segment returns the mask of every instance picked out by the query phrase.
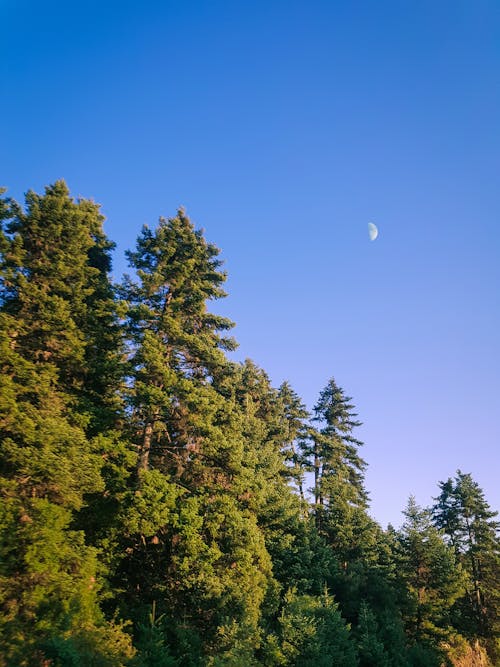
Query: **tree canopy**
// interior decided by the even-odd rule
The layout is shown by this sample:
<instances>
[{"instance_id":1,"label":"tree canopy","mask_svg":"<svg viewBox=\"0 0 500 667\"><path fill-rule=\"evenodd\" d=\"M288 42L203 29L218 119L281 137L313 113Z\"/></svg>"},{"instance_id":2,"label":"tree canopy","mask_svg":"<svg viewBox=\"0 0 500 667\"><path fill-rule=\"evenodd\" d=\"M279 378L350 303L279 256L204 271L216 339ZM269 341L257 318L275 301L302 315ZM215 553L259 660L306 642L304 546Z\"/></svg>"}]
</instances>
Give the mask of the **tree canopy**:
<instances>
[{"instance_id":1,"label":"tree canopy","mask_svg":"<svg viewBox=\"0 0 500 667\"><path fill-rule=\"evenodd\" d=\"M331 375L310 412L288 381L275 388L266 372L250 360L235 362L231 320L211 312L213 302L225 297L221 253L189 219L184 209L141 231L135 248L128 252L131 274L115 285L110 278L113 243L105 236L100 208L91 200L73 198L62 180L37 193L29 191L22 205L0 192L0 614L0 667L160 667L281 665L285 666L388 667L493 664L498 660L499 562L498 523L476 480L461 471L439 484L439 494L429 509L410 499L401 529L383 528L370 516L355 404Z\"/></svg>"}]
</instances>

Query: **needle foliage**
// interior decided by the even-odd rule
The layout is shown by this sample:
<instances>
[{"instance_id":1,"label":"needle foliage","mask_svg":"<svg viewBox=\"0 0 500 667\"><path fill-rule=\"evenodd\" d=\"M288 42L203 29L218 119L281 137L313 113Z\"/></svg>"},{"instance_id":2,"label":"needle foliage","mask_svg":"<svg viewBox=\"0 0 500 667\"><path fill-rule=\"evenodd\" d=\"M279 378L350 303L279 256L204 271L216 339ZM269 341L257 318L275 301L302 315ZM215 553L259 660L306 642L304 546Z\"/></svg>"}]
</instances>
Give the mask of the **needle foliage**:
<instances>
[{"instance_id":1,"label":"needle foliage","mask_svg":"<svg viewBox=\"0 0 500 667\"><path fill-rule=\"evenodd\" d=\"M369 515L355 404L331 377L310 413L288 381L275 388L267 374L252 361L235 362L231 320L215 312L214 303L225 297L225 275L219 251L191 221L184 210L141 230L135 247L128 254L131 274L116 285L110 281L112 243L105 235L99 206L91 200L73 198L62 180L38 194L29 190L22 205L0 193L0 667L227 667L276 666L394 667L462 665L466 659L492 665L498 654L498 522L473 477L461 472L439 485L440 493L431 510L410 501L401 530L383 529Z\"/></svg>"}]
</instances>

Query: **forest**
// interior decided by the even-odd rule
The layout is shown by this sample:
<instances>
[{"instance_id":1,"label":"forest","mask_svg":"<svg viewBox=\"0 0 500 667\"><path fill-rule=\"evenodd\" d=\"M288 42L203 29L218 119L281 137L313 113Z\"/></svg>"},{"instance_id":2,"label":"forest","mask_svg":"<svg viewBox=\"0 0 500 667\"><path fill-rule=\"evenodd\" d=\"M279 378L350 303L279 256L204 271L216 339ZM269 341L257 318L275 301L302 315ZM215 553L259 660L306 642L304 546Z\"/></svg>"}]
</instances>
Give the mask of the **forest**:
<instances>
[{"instance_id":1,"label":"forest","mask_svg":"<svg viewBox=\"0 0 500 667\"><path fill-rule=\"evenodd\" d=\"M90 199L74 199L64 181L57 181L40 194L30 190L19 204L3 189L0 201L0 431L0 667L194 667L198 666L431 667L499 664L499 524L478 483L453 460L448 479L437 481L432 507L422 507L410 496L401 528L383 528L369 515L369 500L355 402L344 390L350 379L330 377L310 412L288 381L274 388L266 372L251 361L233 361L232 321L210 311L210 303L224 297L225 276L219 251L182 211L140 231L136 247L127 253L131 273L117 285L110 276L114 243L104 235L101 208Z\"/></svg>"}]
</instances>

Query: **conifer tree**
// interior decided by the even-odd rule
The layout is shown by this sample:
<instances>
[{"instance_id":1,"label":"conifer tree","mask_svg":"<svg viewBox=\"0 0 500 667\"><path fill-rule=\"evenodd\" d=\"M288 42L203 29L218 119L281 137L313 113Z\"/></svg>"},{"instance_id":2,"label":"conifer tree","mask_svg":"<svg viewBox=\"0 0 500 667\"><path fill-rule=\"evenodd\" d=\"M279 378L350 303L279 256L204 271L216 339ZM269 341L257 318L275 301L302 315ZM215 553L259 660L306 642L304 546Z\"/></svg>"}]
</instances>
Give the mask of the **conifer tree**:
<instances>
[{"instance_id":1,"label":"conifer tree","mask_svg":"<svg viewBox=\"0 0 500 667\"><path fill-rule=\"evenodd\" d=\"M51 368L58 394L64 396L64 401L74 420L83 428L94 452L99 453L106 492L85 491L86 501L75 518L75 525L86 530L88 541L96 545L116 514L118 494L125 488L128 469L132 464L133 453L119 436L123 417L123 348L115 292L108 275L111 267L110 252L114 246L103 233L103 218L97 204L86 199L73 200L63 180L45 188L43 195L28 191L24 208L12 205L10 218L5 225L2 270L5 288L2 300L2 311L16 323L10 334L17 352L25 359L35 362L38 368Z\"/></svg>"},{"instance_id":2,"label":"conifer tree","mask_svg":"<svg viewBox=\"0 0 500 667\"><path fill-rule=\"evenodd\" d=\"M284 606L280 618L279 642L280 650L273 661L263 664L277 664L301 667L328 667L332 665L341 665L345 667L355 667L357 662L354 642L350 640L348 627L343 620L334 599L325 591L319 596L298 595L292 590L287 593Z\"/></svg>"},{"instance_id":3,"label":"conifer tree","mask_svg":"<svg viewBox=\"0 0 500 667\"><path fill-rule=\"evenodd\" d=\"M96 209L83 203L74 204L62 182L48 188L44 196L28 193L26 212L16 205L3 203L2 212L5 221L2 231L0 322L0 356L2 367L0 394L0 429L2 444L0 463L1 562L0 577L0 642L3 648L0 664L16 665L41 664L48 659L59 665L70 654L75 664L118 665L132 655L129 638L117 625L106 623L97 601L102 584L96 550L86 544L83 532L73 528L75 515L83 506L88 495L103 492L104 484L101 476L102 458L99 440L90 438L87 430L95 412L83 408L87 392L85 354L87 339L80 327L85 325L86 302L94 293L95 268L89 267L89 252L92 247Z\"/></svg>"},{"instance_id":4,"label":"conifer tree","mask_svg":"<svg viewBox=\"0 0 500 667\"><path fill-rule=\"evenodd\" d=\"M240 385L246 370L226 360L225 351L235 348L234 340L223 335L233 324L227 319L208 312L207 302L224 296L218 248L206 242L201 232L196 230L182 210L175 218L161 220L156 230L143 229L135 251L128 256L139 280L127 280L122 292L129 302L131 434L139 449L138 485L123 513L125 557L119 567L120 585L126 590L122 605L132 609L135 621L154 600L160 613L167 613L174 638L188 631L200 639L198 657L174 655L197 664L203 659L248 660L259 643L261 608L272 580L270 559L257 520L261 499L262 475L255 474L258 464L243 425L253 423L249 413L246 420L239 399L250 409L250 393Z\"/></svg>"},{"instance_id":5,"label":"conifer tree","mask_svg":"<svg viewBox=\"0 0 500 667\"><path fill-rule=\"evenodd\" d=\"M371 529L373 523L366 514L367 496L363 481L363 475L366 464L357 452L362 443L353 436L353 430L360 425L349 399L332 378L322 392L315 407L313 421L319 426L309 429L309 440L303 447L304 454L308 457L314 470L314 513L317 527L327 538L343 567L359 555L360 543Z\"/></svg>"},{"instance_id":6,"label":"conifer tree","mask_svg":"<svg viewBox=\"0 0 500 667\"><path fill-rule=\"evenodd\" d=\"M428 645L439 649L442 642L450 639L453 635L450 612L453 604L460 594L463 584L463 575L461 567L456 561L453 549L445 543L441 534L432 524L429 511L418 506L412 496L404 513L406 520L399 533L397 558L398 572L407 589L407 602L403 611L408 633L412 641L418 644Z\"/></svg>"},{"instance_id":7,"label":"conifer tree","mask_svg":"<svg viewBox=\"0 0 500 667\"><path fill-rule=\"evenodd\" d=\"M111 243L104 235L99 207L92 201L74 200L61 180L39 194L28 192L24 209L0 191L0 607L0 667L153 667L246 667L252 665L430 667L459 659L485 661L484 646L497 659L499 581L497 520L472 476L460 472L442 484L431 515L410 500L403 529L383 531L368 515L363 462L354 430L360 425L350 400L332 378L320 395L310 426L303 402L286 381L276 390L265 371L249 360L235 364L225 354L236 346L228 334L232 322L209 311L210 302L225 296L218 248L207 242L182 210L153 230L145 227L129 259L136 276L123 282L120 303L109 278ZM303 486L309 472L314 472L314 506L307 508Z\"/></svg>"},{"instance_id":8,"label":"conifer tree","mask_svg":"<svg viewBox=\"0 0 500 667\"><path fill-rule=\"evenodd\" d=\"M288 485L289 473L283 453L283 445L289 434L290 426L278 391L272 387L268 375L248 358L237 370L232 380L234 384L236 404L241 412L241 431L243 438L243 447L241 471L239 476L244 487L241 499L258 517L260 525L265 527L270 524L274 526L279 525L278 515L282 510L287 512L283 505L292 502L294 508L292 512L298 509L297 503L293 502L291 490Z\"/></svg>"},{"instance_id":9,"label":"conifer tree","mask_svg":"<svg viewBox=\"0 0 500 667\"><path fill-rule=\"evenodd\" d=\"M319 514L323 512L325 507L334 506L341 503L366 507L367 495L363 485L363 474L366 464L358 454L358 448L363 444L353 436L353 430L361 424L356 418L351 401L332 378L322 391L315 407L313 421L319 424L319 428L314 430L312 434L313 443L309 450L314 458L315 483L314 487L315 501Z\"/></svg>"},{"instance_id":10,"label":"conifer tree","mask_svg":"<svg viewBox=\"0 0 500 667\"><path fill-rule=\"evenodd\" d=\"M359 662L359 667L389 667L390 663L389 657L385 650L383 642L379 638L376 618L373 612L365 601L362 601L360 606L359 615L359 619L355 634L357 642L357 647Z\"/></svg>"},{"instance_id":11,"label":"conifer tree","mask_svg":"<svg viewBox=\"0 0 500 667\"><path fill-rule=\"evenodd\" d=\"M128 253L130 263L137 273L139 282L126 281L124 292L130 305L128 316L131 342L134 388L132 395L134 421L137 425L140 451L139 467L142 471L150 468L152 455L181 476L190 456L199 446L199 437L194 426L189 424L189 402L193 393L200 392L199 402L206 401L211 379L227 365L223 351L235 348L233 339L219 334L234 326L228 319L207 312L206 302L226 296L221 286L227 277L220 270L219 250L213 245L206 242L201 232L197 231L181 209L175 218L161 219L155 232L144 226L135 251Z\"/></svg>"},{"instance_id":12,"label":"conifer tree","mask_svg":"<svg viewBox=\"0 0 500 667\"><path fill-rule=\"evenodd\" d=\"M459 630L470 638L479 636L487 640L490 652L495 658L497 649L493 643L500 630L499 620L500 612L500 541L498 537L499 522L494 519L498 513L491 510L480 487L469 474L462 473L459 469L455 477L439 483L441 491L432 510L435 525L443 531L445 538L455 551L458 560L467 574L468 578L465 594L456 604L455 621Z\"/></svg>"},{"instance_id":13,"label":"conifer tree","mask_svg":"<svg viewBox=\"0 0 500 667\"><path fill-rule=\"evenodd\" d=\"M115 246L107 240L102 230L103 218L94 202L87 200L72 200L65 182L59 181L45 189L43 196L31 191L27 192L25 211L17 206L7 226L4 238L8 245L3 256L4 281L8 288L4 291L2 310L17 320L16 349L27 358L38 362L49 361L58 371L58 387L74 400L75 411L88 416L87 430L94 434L103 428L113 426L119 409L117 390L121 372L119 361L120 337L113 291L108 275L110 268L110 250Z\"/></svg>"},{"instance_id":14,"label":"conifer tree","mask_svg":"<svg viewBox=\"0 0 500 667\"><path fill-rule=\"evenodd\" d=\"M290 478L298 489L301 500L304 501L304 473L310 469L307 461L302 453L303 446L308 436L307 422L309 414L299 396L292 388L288 382L283 382L279 388L279 398L282 405L284 420L283 428L284 432L284 438L282 448L282 453L290 469Z\"/></svg>"}]
</instances>

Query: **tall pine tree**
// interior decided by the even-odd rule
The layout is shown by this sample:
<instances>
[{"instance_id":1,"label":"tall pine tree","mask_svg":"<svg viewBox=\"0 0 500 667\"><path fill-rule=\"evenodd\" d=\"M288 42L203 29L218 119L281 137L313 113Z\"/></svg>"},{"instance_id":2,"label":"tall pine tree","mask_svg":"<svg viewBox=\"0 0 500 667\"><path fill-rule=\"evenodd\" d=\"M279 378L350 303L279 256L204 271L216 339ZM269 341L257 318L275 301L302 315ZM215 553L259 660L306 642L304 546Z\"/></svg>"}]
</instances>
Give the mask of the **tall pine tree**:
<instances>
[{"instance_id":1,"label":"tall pine tree","mask_svg":"<svg viewBox=\"0 0 500 667\"><path fill-rule=\"evenodd\" d=\"M200 393L199 401L207 400L203 394L209 391L211 378L227 365L223 350L234 349L234 340L219 334L234 326L228 319L208 312L206 302L226 296L221 286L227 277L220 270L219 250L212 244L207 243L200 231L196 231L184 212L180 210L175 218L161 219L155 232L145 226L138 240L136 251L128 253L130 263L137 273L138 282L127 281L124 292L130 305L128 316L131 345L134 389L132 393L133 420L136 425L139 450L139 469L146 470L154 463L160 462L181 476L199 442L195 425L189 423L189 401L194 393Z\"/></svg>"},{"instance_id":2,"label":"tall pine tree","mask_svg":"<svg viewBox=\"0 0 500 667\"><path fill-rule=\"evenodd\" d=\"M452 546L460 563L468 576L465 594L455 605L455 622L460 631L470 638L480 636L486 641L489 651L494 659L498 657L498 648L494 643L500 632L500 541L498 535L500 523L494 519L498 513L491 510L479 485L475 482L470 474L462 473L459 469L455 477L439 484L441 491L432 510L435 525L442 530L448 543Z\"/></svg>"},{"instance_id":3,"label":"tall pine tree","mask_svg":"<svg viewBox=\"0 0 500 667\"><path fill-rule=\"evenodd\" d=\"M208 311L208 301L223 297L224 274L220 269L219 250L203 238L181 209L173 219L161 219L155 231L144 227L135 251L128 255L138 280L127 280L123 290L129 304L128 323L130 354L130 433L139 450L137 487L123 513L124 557L119 570L120 586L124 588L123 605L133 610L134 620L139 621L153 601L170 622L170 642L181 659L192 665L214 656L248 665L259 643L261 610L268 587L272 584L271 563L257 519L259 503L256 487L264 486L255 472L257 463L248 447L245 416L239 400L250 391L241 387L244 369L226 360L225 351L235 348L234 340L224 335L233 323ZM188 632L190 646L199 648L183 655L181 638Z\"/></svg>"},{"instance_id":4,"label":"tall pine tree","mask_svg":"<svg viewBox=\"0 0 500 667\"><path fill-rule=\"evenodd\" d=\"M0 395L0 426L2 445L0 456L2 532L0 603L3 609L0 632L5 664L42 664L44 659L64 660L64 655L105 665L119 665L130 652L129 639L116 625L106 623L98 604L98 592L102 585L96 550L85 543L84 533L73 526L76 514L85 504L87 496L104 492L102 439L93 437L103 416L115 413L114 387L101 399L94 390L87 349L98 340L97 313L89 314L89 304L101 305L101 315L107 320L106 308L113 309L111 296L103 304L98 286L99 270L93 265L105 243L97 207L90 202L72 200L64 183L58 182L42 195L28 192L25 209L7 202L3 206L0 318L2 377ZM114 354L104 340L102 350L94 355Z\"/></svg>"}]
</instances>

